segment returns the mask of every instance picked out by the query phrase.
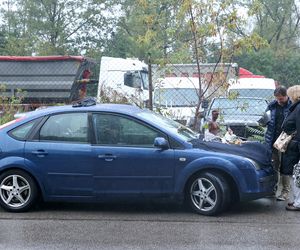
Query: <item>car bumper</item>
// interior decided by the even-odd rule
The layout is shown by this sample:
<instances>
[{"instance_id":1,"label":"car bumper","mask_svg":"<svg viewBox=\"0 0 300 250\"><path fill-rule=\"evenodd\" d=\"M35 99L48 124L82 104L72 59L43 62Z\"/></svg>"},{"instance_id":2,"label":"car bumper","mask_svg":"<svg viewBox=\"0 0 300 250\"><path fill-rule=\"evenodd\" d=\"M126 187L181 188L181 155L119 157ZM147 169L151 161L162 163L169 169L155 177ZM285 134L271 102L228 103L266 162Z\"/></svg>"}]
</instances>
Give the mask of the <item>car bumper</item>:
<instances>
[{"instance_id":1,"label":"car bumper","mask_svg":"<svg viewBox=\"0 0 300 250\"><path fill-rule=\"evenodd\" d=\"M275 172L274 174L266 176L260 177L259 176L258 181L257 190L254 192L252 191L248 193L244 193L240 194L240 200L243 201L253 200L265 197L274 194L274 188L277 182L277 175Z\"/></svg>"}]
</instances>

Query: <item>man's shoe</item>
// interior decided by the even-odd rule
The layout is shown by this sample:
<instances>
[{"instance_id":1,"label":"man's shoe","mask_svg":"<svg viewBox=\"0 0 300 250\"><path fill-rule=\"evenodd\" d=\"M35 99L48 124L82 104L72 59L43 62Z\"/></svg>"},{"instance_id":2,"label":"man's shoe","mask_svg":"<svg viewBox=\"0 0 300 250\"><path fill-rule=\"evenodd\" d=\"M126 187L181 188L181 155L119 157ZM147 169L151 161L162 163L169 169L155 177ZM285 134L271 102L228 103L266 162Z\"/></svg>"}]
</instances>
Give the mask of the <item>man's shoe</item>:
<instances>
[{"instance_id":1,"label":"man's shoe","mask_svg":"<svg viewBox=\"0 0 300 250\"><path fill-rule=\"evenodd\" d=\"M285 192L281 193L277 198L277 201L284 201L289 199L289 193Z\"/></svg>"},{"instance_id":2,"label":"man's shoe","mask_svg":"<svg viewBox=\"0 0 300 250\"><path fill-rule=\"evenodd\" d=\"M291 211L300 211L300 207L296 207L293 205L287 205L286 208L286 210Z\"/></svg>"}]
</instances>

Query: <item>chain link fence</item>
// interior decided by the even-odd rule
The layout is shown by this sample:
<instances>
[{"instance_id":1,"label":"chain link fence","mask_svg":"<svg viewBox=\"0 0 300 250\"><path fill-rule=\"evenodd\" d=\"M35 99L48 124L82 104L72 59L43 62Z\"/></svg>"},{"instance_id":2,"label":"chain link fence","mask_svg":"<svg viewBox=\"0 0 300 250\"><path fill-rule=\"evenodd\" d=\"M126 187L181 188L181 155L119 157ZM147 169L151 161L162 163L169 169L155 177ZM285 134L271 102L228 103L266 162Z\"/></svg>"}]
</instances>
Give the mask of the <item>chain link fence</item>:
<instances>
[{"instance_id":1,"label":"chain link fence","mask_svg":"<svg viewBox=\"0 0 300 250\"><path fill-rule=\"evenodd\" d=\"M37 57L28 57L0 56L0 102L1 112L0 114L1 124L12 118L14 113L19 112L32 110L41 106L55 105L62 104L66 104L79 99L84 96L89 92L95 92L95 84L88 84L96 81L91 79L92 74L98 68L96 62L90 59L79 56L59 56Z\"/></svg>"},{"instance_id":2,"label":"chain link fence","mask_svg":"<svg viewBox=\"0 0 300 250\"><path fill-rule=\"evenodd\" d=\"M157 65L148 65L136 59L126 59L106 57L102 57L100 64L91 59L80 57L0 57L0 101L1 109L0 118L4 121L4 114L10 114L22 110L28 110L45 105L67 104L86 96L97 97L100 102L123 103L128 103L152 109L201 133L208 129L207 125L212 119L212 111L217 110L219 114L217 121L224 129L224 134L230 128L238 137L245 138L262 136L264 131L260 126L258 121L265 111L268 101L273 98L274 84L271 79L261 78L238 78L238 69L237 65L225 63L215 64L168 64L163 66Z\"/></svg>"},{"instance_id":3,"label":"chain link fence","mask_svg":"<svg viewBox=\"0 0 300 250\"><path fill-rule=\"evenodd\" d=\"M258 78L242 78L238 79L238 69L236 65L232 64L202 64L198 66L195 64L172 64L161 67L153 64L152 76L154 88L153 97L153 106L155 110L193 129L197 132L204 133L210 130L209 126L210 122L214 119L212 114L215 110L218 114L217 123L221 126L218 135L224 136L229 130L231 138L237 137L243 139L263 140L265 130L258 121L261 119L267 107L268 101L273 98L273 92L275 88L275 84L274 80L260 77Z\"/></svg>"}]
</instances>

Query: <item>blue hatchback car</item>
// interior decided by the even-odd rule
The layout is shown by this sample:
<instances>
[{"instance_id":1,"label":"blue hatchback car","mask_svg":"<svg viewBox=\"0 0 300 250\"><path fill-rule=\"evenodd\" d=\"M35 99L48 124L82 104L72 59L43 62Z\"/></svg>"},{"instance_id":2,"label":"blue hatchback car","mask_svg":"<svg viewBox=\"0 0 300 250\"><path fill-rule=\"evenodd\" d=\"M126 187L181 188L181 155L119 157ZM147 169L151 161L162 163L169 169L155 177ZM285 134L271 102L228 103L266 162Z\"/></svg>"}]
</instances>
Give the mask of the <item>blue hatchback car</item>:
<instances>
[{"instance_id":1,"label":"blue hatchback car","mask_svg":"<svg viewBox=\"0 0 300 250\"><path fill-rule=\"evenodd\" d=\"M233 202L260 198L272 193L275 182L275 176L271 164L264 164L255 160L255 156L246 157L233 153L220 152L208 146L197 146L197 142L202 143L191 130L171 120L147 110L143 110L131 105L105 104L80 105L72 106L59 106L31 112L0 127L0 204L6 211L19 212L29 210L40 198L45 201L90 202L114 200L153 199L167 198L171 200L186 201L197 214L214 215L223 211Z\"/></svg>"}]
</instances>

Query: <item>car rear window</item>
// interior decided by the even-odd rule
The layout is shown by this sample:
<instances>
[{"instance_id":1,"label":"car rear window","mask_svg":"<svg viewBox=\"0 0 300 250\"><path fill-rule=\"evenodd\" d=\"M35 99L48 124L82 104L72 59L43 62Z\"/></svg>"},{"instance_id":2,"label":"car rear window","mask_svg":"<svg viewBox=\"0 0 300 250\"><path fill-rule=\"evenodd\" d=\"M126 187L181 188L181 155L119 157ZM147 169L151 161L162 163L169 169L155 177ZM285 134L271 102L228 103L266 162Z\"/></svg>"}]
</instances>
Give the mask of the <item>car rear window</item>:
<instances>
[{"instance_id":1,"label":"car rear window","mask_svg":"<svg viewBox=\"0 0 300 250\"><path fill-rule=\"evenodd\" d=\"M30 121L14 129L9 132L9 135L15 139L20 140L25 140L27 137L30 131L33 128L34 124L40 119L36 119L31 121Z\"/></svg>"}]
</instances>

